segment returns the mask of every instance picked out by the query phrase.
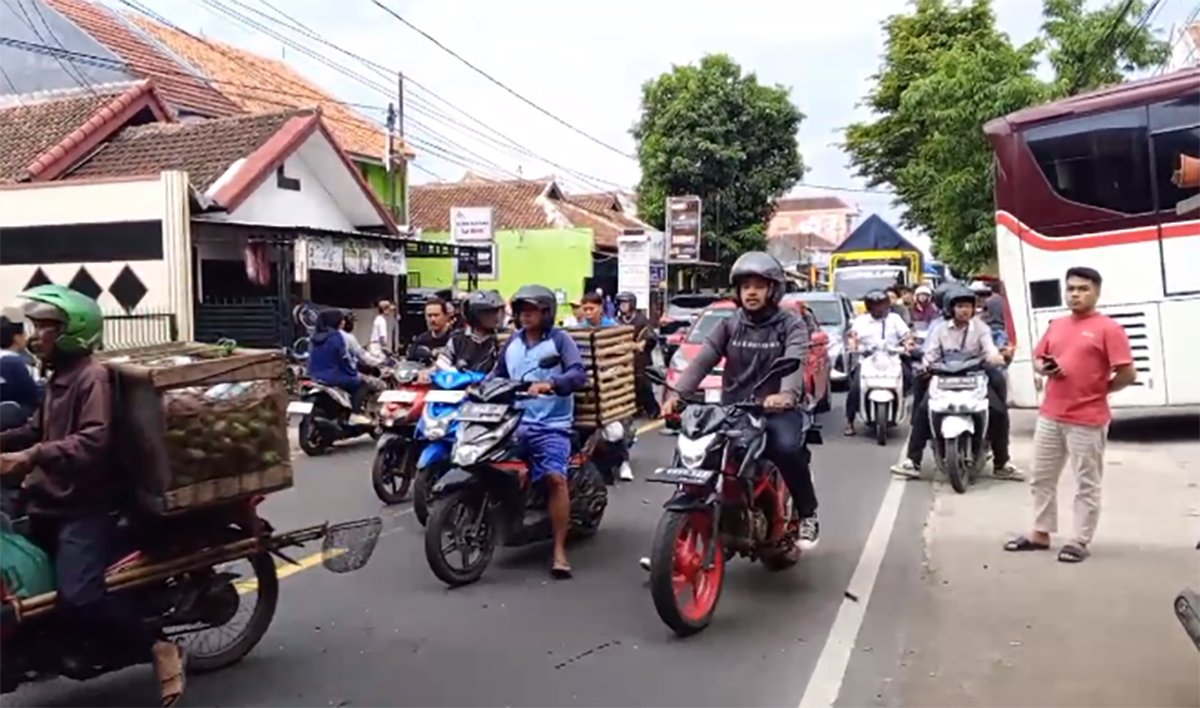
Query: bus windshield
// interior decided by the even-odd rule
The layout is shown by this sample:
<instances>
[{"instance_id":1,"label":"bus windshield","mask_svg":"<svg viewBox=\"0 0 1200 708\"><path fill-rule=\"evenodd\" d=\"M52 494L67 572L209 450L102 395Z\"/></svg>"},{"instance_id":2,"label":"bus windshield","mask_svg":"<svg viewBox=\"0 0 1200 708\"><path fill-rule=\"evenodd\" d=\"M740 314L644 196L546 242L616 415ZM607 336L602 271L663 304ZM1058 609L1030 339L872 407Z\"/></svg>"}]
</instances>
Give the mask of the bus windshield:
<instances>
[{"instance_id":1,"label":"bus windshield","mask_svg":"<svg viewBox=\"0 0 1200 708\"><path fill-rule=\"evenodd\" d=\"M853 300L861 300L868 293L875 290L883 291L899 282L901 278L902 269L856 269L852 268L835 270L833 277L833 291L842 293Z\"/></svg>"}]
</instances>

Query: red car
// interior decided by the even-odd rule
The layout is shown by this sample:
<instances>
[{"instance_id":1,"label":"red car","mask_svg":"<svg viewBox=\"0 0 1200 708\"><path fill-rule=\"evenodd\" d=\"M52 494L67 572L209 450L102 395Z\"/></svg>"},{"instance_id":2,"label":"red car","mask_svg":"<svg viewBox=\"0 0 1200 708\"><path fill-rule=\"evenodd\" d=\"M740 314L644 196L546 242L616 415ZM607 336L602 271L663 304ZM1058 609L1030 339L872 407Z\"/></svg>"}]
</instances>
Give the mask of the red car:
<instances>
[{"instance_id":1,"label":"red car","mask_svg":"<svg viewBox=\"0 0 1200 708\"><path fill-rule=\"evenodd\" d=\"M714 303L700 314L687 331L669 363L667 371L667 381L672 387L680 374L698 353L709 333L723 320L733 315L737 306L731 299ZM827 353L828 335L823 332L816 332L812 336L807 373L806 392L816 403L816 412L829 411L830 403L829 358ZM721 376L724 364L723 359L701 383L701 390L721 389ZM783 300L782 307L801 315L803 304L793 299ZM664 396L675 395L664 389Z\"/></svg>"}]
</instances>

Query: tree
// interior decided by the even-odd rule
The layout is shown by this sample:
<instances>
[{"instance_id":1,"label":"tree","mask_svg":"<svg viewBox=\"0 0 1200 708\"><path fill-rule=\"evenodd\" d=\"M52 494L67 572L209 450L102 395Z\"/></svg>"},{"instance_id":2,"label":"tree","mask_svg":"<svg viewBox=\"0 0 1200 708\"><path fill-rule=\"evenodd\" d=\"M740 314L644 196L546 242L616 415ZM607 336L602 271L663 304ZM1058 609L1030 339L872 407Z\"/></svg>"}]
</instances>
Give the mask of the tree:
<instances>
[{"instance_id":1,"label":"tree","mask_svg":"<svg viewBox=\"0 0 1200 708\"><path fill-rule=\"evenodd\" d=\"M805 172L796 137L803 115L792 103L788 88L761 85L753 73L744 74L741 67L725 54L703 56L698 65L674 66L672 70L646 82L642 88L642 115L631 131L635 140L642 177L638 189L639 214L649 223L664 228L665 203L668 196L698 195L703 201L702 233L707 243L716 244L722 261L729 262L741 252L764 247L764 227L773 212L775 200L795 185Z\"/></svg>"},{"instance_id":2,"label":"tree","mask_svg":"<svg viewBox=\"0 0 1200 708\"><path fill-rule=\"evenodd\" d=\"M1139 0L1117 0L1115 5L1087 12L1083 0L1045 0L1042 36L1018 47L996 27L990 0L916 0L912 13L890 17L884 24L886 38L883 64L863 102L875 113L873 120L848 126L843 146L858 174L873 187L890 186L903 213L901 225L929 233L936 254L956 270L970 272L984 266L994 258L994 239L991 150L980 129L987 121L1037 103L1117 81L1129 70L1155 65L1166 57L1166 48L1141 21L1146 9ZM1055 72L1051 81L1041 81L1034 73L1043 58Z\"/></svg>"}]
</instances>

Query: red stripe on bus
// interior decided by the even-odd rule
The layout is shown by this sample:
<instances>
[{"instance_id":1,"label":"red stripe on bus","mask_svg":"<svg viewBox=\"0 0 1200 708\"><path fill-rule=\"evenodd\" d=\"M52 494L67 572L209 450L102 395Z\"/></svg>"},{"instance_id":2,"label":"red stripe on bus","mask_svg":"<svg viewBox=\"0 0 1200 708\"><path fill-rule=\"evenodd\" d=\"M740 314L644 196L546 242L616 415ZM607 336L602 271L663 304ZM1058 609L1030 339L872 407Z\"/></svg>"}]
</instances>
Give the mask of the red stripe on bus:
<instances>
[{"instance_id":1,"label":"red stripe on bus","mask_svg":"<svg viewBox=\"0 0 1200 708\"><path fill-rule=\"evenodd\" d=\"M1130 244L1153 241L1160 238L1160 226L1150 226L1075 236L1049 237L1030 229L1008 212L1001 211L996 213L996 223L1010 231L1024 243L1039 250L1060 252ZM1161 226L1161 237L1165 239L1192 236L1200 236L1200 220L1194 221L1172 223Z\"/></svg>"}]
</instances>

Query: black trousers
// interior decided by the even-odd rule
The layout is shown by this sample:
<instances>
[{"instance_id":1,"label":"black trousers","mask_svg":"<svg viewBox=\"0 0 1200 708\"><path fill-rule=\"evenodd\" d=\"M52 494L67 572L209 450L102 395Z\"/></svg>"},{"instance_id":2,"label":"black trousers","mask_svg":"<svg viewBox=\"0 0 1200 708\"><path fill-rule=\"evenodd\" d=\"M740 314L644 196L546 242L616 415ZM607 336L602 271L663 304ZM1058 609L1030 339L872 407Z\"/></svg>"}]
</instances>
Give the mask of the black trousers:
<instances>
[{"instance_id":1,"label":"black trousers","mask_svg":"<svg viewBox=\"0 0 1200 708\"><path fill-rule=\"evenodd\" d=\"M635 382L635 394L637 406L643 417L650 419L658 418L661 414L661 410L658 402L655 396L652 384L647 377L643 374L638 376Z\"/></svg>"},{"instance_id":2,"label":"black trousers","mask_svg":"<svg viewBox=\"0 0 1200 708\"><path fill-rule=\"evenodd\" d=\"M818 503L810 466L811 454L804 442L804 413L798 410L789 410L770 414L766 418L768 440L766 451L768 459L778 468L793 499L796 511L800 518L810 518L816 514Z\"/></svg>"},{"instance_id":3,"label":"black trousers","mask_svg":"<svg viewBox=\"0 0 1200 708\"><path fill-rule=\"evenodd\" d=\"M988 377L989 423L986 433L994 456L994 467L999 468L1010 462L1009 442L1010 434L1010 419L1007 404L1007 386L1001 369L989 368L985 370ZM931 424L928 409L928 397L929 377L920 377L914 382L913 395L914 404L912 416L912 424L907 453L908 458L918 466L921 462L924 450L932 436Z\"/></svg>"},{"instance_id":4,"label":"black trousers","mask_svg":"<svg viewBox=\"0 0 1200 708\"><path fill-rule=\"evenodd\" d=\"M82 630L86 637L101 646L118 648L135 656L150 657L152 646L160 636L144 624L133 608L120 597L107 592L105 575L108 565L116 559L117 520L109 514L66 519L37 516L30 516L30 538L54 559L59 608L69 623Z\"/></svg>"}]
</instances>

